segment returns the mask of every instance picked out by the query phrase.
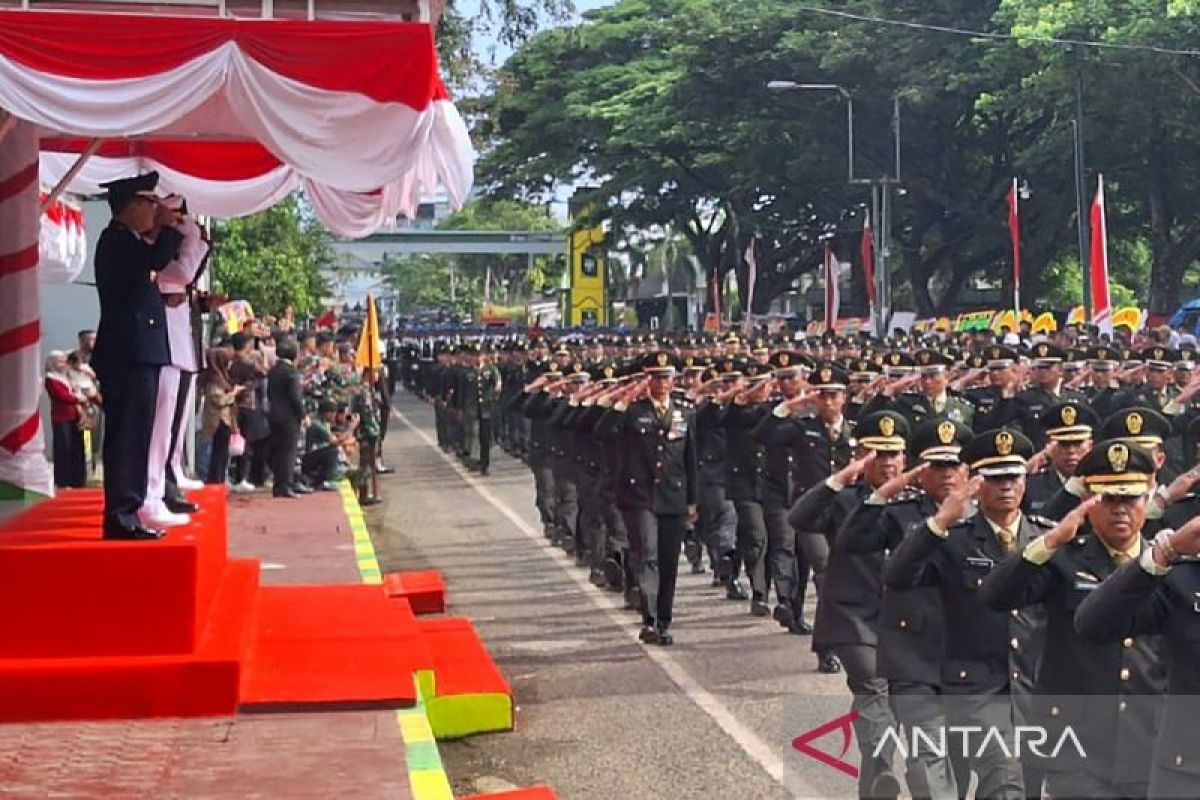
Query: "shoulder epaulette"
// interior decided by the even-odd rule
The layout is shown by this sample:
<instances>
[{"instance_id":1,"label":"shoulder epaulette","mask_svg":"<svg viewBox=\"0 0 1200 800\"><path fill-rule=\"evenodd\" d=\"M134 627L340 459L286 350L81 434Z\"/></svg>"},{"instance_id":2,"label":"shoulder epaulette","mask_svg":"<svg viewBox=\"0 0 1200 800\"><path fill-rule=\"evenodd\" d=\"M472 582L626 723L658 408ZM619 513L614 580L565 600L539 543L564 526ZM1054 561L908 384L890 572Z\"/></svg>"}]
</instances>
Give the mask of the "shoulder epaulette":
<instances>
[{"instance_id":1,"label":"shoulder epaulette","mask_svg":"<svg viewBox=\"0 0 1200 800\"><path fill-rule=\"evenodd\" d=\"M889 501L888 505L896 505L910 503L918 501L924 494L919 490L910 488L904 491Z\"/></svg>"},{"instance_id":2,"label":"shoulder epaulette","mask_svg":"<svg viewBox=\"0 0 1200 800\"><path fill-rule=\"evenodd\" d=\"M1030 522L1040 527L1051 528L1055 527L1058 523L1050 518L1038 515L1028 515L1027 518Z\"/></svg>"}]
</instances>

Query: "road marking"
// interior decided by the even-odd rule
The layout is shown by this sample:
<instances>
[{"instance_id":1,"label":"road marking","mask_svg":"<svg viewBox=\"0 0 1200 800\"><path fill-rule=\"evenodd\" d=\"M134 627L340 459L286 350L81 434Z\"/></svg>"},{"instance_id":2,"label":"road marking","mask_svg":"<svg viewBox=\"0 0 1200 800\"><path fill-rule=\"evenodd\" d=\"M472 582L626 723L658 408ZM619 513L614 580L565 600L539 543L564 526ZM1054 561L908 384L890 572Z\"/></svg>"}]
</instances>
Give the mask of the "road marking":
<instances>
[{"instance_id":1,"label":"road marking","mask_svg":"<svg viewBox=\"0 0 1200 800\"><path fill-rule=\"evenodd\" d=\"M639 629L631 625L623 610L611 596L595 587L575 568L573 559L557 549L549 548L542 533L534 528L518 513L448 454L442 451L434 440L394 406L391 413L438 455L470 486L518 529L554 559L598 609L605 613L615 627L625 632L690 700L705 713L756 763L777 783L784 785L784 769L781 757L771 746L745 725L663 648L646 646L638 640ZM787 787L803 797L819 797L818 793L792 773L787 779Z\"/></svg>"}]
</instances>

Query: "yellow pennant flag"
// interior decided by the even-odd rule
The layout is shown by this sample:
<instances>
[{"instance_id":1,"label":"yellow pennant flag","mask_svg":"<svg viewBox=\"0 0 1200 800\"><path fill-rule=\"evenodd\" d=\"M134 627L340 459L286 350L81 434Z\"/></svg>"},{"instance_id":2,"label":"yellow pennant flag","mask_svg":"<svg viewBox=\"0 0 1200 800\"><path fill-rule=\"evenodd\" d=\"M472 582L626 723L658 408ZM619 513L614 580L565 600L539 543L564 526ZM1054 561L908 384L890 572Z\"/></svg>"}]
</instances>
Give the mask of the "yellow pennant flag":
<instances>
[{"instance_id":1,"label":"yellow pennant flag","mask_svg":"<svg viewBox=\"0 0 1200 800\"><path fill-rule=\"evenodd\" d=\"M376 307L373 295L367 294L367 313L357 346L355 363L359 369L368 368L373 371L379 369L382 365L383 358Z\"/></svg>"}]
</instances>

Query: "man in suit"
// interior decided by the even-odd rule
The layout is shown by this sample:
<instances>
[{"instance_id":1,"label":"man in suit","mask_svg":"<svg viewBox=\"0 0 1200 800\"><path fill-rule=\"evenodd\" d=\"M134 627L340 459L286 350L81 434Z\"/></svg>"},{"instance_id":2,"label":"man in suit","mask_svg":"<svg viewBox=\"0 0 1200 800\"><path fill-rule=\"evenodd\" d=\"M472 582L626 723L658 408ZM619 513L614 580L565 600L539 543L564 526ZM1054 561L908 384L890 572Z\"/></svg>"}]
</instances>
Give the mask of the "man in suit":
<instances>
[{"instance_id":1,"label":"man in suit","mask_svg":"<svg viewBox=\"0 0 1200 800\"><path fill-rule=\"evenodd\" d=\"M941 676L947 721L952 728L974 727L997 731L1003 742L1013 741L1016 727L1025 723L1043 640L1041 615L1025 609L1011 614L992 611L981 599L979 588L996 564L1051 527L1041 519L1024 516L1021 511L1027 463L1033 452L1031 441L1017 430L1000 429L977 434L963 449L961 456L974 473L969 482L951 491L926 523L911 529L886 563L883 580L890 588L902 590L924 585L935 586L941 599L945 634ZM1018 799L1027 796L1022 763L1013 753L993 743L974 747L952 735L954 751L969 752L969 765L979 776L978 797ZM1029 786L1031 796L1040 796L1040 786ZM967 515L973 498L978 512Z\"/></svg>"},{"instance_id":2,"label":"man in suit","mask_svg":"<svg viewBox=\"0 0 1200 800\"><path fill-rule=\"evenodd\" d=\"M273 477L273 496L281 498L294 498L298 496L294 476L299 436L305 420L305 411L299 375L294 363L297 353L296 343L289 338L279 343L276 349L276 361L268 374L268 420L270 427L271 456Z\"/></svg>"},{"instance_id":3,"label":"man in suit","mask_svg":"<svg viewBox=\"0 0 1200 800\"><path fill-rule=\"evenodd\" d=\"M646 354L641 365L646 381L634 383L622 390L597 425L598 434L614 438L624 453L616 479L618 505L636 525L640 548L639 564L643 622L640 638L644 643L668 646L674 643L668 629L671 623L678 565L686 525L697 517L695 437L690 411L685 411L672 396L675 369L671 354L661 349Z\"/></svg>"},{"instance_id":4,"label":"man in suit","mask_svg":"<svg viewBox=\"0 0 1200 800\"><path fill-rule=\"evenodd\" d=\"M1091 495L1051 530L1031 542L1020 552L1009 556L985 580L980 593L992 610L1001 612L1036 604L1043 605L1047 614L1046 643L1036 685L1036 720L1047 729L1050 741L1058 741L1068 726L1083 745L1084 758L1073 748L1063 748L1057 757L1045 761L1048 791L1053 797L1145 797L1154 735L1166 683L1159 636L1137 636L1095 645L1077 634L1073 619L1081 602L1124 563L1139 558L1145 545L1141 534L1154 467L1151 454L1121 439L1099 443L1080 463L1077 471Z\"/></svg>"},{"instance_id":5,"label":"man in suit","mask_svg":"<svg viewBox=\"0 0 1200 800\"><path fill-rule=\"evenodd\" d=\"M100 383L105 405L106 433L103 449L105 504L103 530L106 539L148 540L162 538L163 529L146 524L139 515L146 499L148 468L161 368L170 363L164 302L156 282L158 273L177 256L183 235L172 226L172 213L160 204L154 194L159 175L153 172L104 184L113 218L97 242L95 257L96 284L100 305L100 319L92 364Z\"/></svg>"}]
</instances>

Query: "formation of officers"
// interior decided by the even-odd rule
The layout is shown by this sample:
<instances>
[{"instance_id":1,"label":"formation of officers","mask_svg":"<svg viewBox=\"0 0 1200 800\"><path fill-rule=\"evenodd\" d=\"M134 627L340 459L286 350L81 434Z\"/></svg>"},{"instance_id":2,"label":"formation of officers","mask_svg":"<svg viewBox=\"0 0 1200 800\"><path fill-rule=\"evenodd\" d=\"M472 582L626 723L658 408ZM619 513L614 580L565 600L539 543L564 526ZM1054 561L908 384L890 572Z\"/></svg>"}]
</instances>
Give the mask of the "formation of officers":
<instances>
[{"instance_id":1,"label":"formation of officers","mask_svg":"<svg viewBox=\"0 0 1200 800\"><path fill-rule=\"evenodd\" d=\"M1016 349L977 335L953 343L846 339L742 341L736 337L659 339L635 335L554 342L542 338L449 344L435 336L404 341L401 371L408 386L437 402L444 445L471 455L471 444L451 438L472 427L482 443L485 414L505 448L527 461L546 537L590 569L593 584L621 593L642 618L641 641L668 646L680 550L698 573L706 554L725 596L811 640L822 672L844 672L853 697L862 797L944 798L975 797L1200 797L1200 559L1199 495L1200 379L1192 377L1195 354L1151 341L1137 351L1104 342L1071 350L1036 339ZM1044 746L1021 747L1020 732L1032 725L1043 734ZM802 617L811 582L818 596L813 627ZM908 733L902 753L888 730Z\"/></svg>"}]
</instances>

